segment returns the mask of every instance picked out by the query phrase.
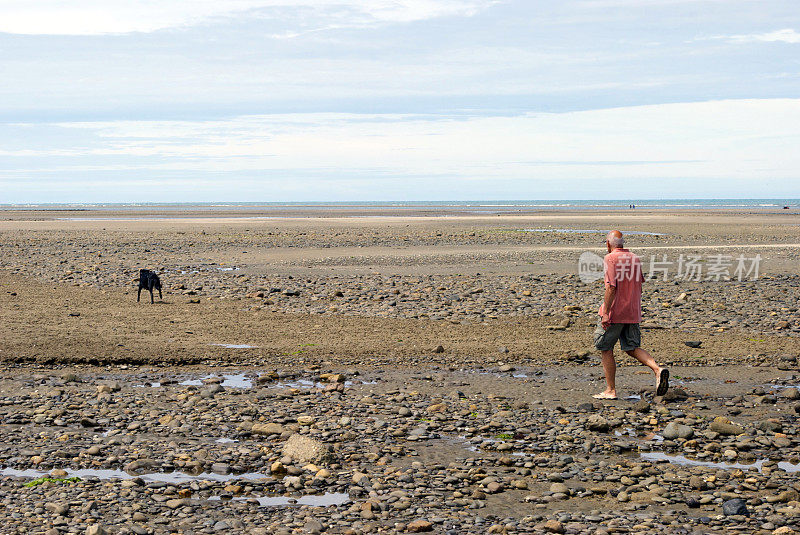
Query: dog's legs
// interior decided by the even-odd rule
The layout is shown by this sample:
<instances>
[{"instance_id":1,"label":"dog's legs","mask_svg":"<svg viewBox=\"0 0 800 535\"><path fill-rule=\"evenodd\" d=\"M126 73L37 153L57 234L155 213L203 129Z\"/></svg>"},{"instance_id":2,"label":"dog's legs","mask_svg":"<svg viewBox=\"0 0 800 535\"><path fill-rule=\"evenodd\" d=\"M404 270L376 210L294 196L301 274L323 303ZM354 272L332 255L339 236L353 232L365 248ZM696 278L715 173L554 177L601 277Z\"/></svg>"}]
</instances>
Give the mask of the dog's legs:
<instances>
[{"instance_id":1,"label":"dog's legs","mask_svg":"<svg viewBox=\"0 0 800 535\"><path fill-rule=\"evenodd\" d=\"M158 288L159 294L159 299L163 301L162 289L160 287Z\"/></svg>"},{"instance_id":2,"label":"dog's legs","mask_svg":"<svg viewBox=\"0 0 800 535\"><path fill-rule=\"evenodd\" d=\"M137 297L137 302L140 302L140 296L142 287L141 286L138 288Z\"/></svg>"},{"instance_id":3,"label":"dog's legs","mask_svg":"<svg viewBox=\"0 0 800 535\"><path fill-rule=\"evenodd\" d=\"M150 289L151 300L151 304L154 304L153 291L153 289Z\"/></svg>"}]
</instances>

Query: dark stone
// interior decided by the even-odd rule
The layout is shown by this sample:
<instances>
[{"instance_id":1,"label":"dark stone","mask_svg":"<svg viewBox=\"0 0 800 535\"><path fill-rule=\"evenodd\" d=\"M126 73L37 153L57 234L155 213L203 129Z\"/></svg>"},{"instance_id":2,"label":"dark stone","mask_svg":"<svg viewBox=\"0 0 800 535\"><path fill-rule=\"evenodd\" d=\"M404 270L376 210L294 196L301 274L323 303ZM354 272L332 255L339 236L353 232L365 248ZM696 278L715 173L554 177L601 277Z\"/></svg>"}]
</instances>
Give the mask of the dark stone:
<instances>
[{"instance_id":1,"label":"dark stone","mask_svg":"<svg viewBox=\"0 0 800 535\"><path fill-rule=\"evenodd\" d=\"M684 341L685 345L691 348L700 348L702 343L701 341Z\"/></svg>"},{"instance_id":2,"label":"dark stone","mask_svg":"<svg viewBox=\"0 0 800 535\"><path fill-rule=\"evenodd\" d=\"M736 515L741 515L748 516L749 514L745 500L737 498L725 501L722 506L723 514L727 516Z\"/></svg>"}]
</instances>

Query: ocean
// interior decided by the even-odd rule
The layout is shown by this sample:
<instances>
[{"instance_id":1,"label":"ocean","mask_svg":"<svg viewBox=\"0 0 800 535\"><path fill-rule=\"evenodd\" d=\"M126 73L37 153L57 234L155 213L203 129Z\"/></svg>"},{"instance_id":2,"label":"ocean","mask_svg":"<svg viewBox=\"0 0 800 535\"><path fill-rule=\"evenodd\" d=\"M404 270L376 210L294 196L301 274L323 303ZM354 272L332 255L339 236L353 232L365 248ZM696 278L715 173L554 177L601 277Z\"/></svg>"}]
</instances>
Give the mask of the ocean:
<instances>
[{"instance_id":1,"label":"ocean","mask_svg":"<svg viewBox=\"0 0 800 535\"><path fill-rule=\"evenodd\" d=\"M186 210L205 210L214 211L237 210L277 210L291 208L335 210L383 208L416 210L423 209L486 211L492 212L540 209L609 209L629 210L631 205L643 209L780 209L787 207L794 209L800 207L800 199L657 199L625 200L512 200L442 201L362 201L340 202L197 202L175 203L46 203L0 204L0 209L11 210L29 210L144 211L152 209L181 211Z\"/></svg>"}]
</instances>

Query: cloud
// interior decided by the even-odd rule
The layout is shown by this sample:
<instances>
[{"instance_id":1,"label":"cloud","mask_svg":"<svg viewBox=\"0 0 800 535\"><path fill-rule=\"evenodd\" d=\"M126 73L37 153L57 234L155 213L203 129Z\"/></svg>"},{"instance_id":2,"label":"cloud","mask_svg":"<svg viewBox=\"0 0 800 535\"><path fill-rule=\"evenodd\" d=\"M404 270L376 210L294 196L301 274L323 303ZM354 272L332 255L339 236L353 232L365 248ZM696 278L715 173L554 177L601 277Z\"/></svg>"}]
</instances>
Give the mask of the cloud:
<instances>
[{"instance_id":1,"label":"cloud","mask_svg":"<svg viewBox=\"0 0 800 535\"><path fill-rule=\"evenodd\" d=\"M475 117L431 115L303 113L245 116L213 121L116 121L19 125L8 135L21 138L18 150L4 149L0 180L14 176L105 170L112 191L115 176L122 171L136 172L144 177L153 172L183 173L194 176L215 173L222 177L242 174L256 178L285 174L324 178L334 182L353 176L425 177L442 176L468 181L516 180L520 181L587 180L649 180L680 177L693 180L726 177L757 180L797 177L800 159L793 150L800 137L800 99L774 99L697 102L560 113L532 113L515 116ZM306 183L313 190L313 180Z\"/></svg>"},{"instance_id":2,"label":"cloud","mask_svg":"<svg viewBox=\"0 0 800 535\"><path fill-rule=\"evenodd\" d=\"M445 16L471 16L496 2L496 0L226 0L145 0L134 2L123 0L77 0L69 2L58 0L6 0L0 4L0 33L63 35L97 35L155 31L196 25L221 18L244 16L263 16L274 10L315 10L334 20L349 19L358 24L396 22L409 22Z\"/></svg>"},{"instance_id":3,"label":"cloud","mask_svg":"<svg viewBox=\"0 0 800 535\"><path fill-rule=\"evenodd\" d=\"M755 34L746 34L723 36L716 36L715 39L725 39L736 42L779 42L795 44L800 43L800 34L793 29L787 28L765 33Z\"/></svg>"}]
</instances>

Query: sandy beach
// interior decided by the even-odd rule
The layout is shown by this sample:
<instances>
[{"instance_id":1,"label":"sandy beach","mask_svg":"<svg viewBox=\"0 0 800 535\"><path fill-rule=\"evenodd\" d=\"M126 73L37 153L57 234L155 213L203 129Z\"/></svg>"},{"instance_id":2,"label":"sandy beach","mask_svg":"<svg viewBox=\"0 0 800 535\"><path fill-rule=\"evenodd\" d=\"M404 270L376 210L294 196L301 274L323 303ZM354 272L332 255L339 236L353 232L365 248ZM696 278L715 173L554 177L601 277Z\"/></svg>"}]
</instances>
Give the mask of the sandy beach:
<instances>
[{"instance_id":1,"label":"sandy beach","mask_svg":"<svg viewBox=\"0 0 800 535\"><path fill-rule=\"evenodd\" d=\"M800 335L800 214L796 209L576 210L486 210L374 207L320 208L288 207L265 210L8 210L0 212L0 314L4 328L0 343L0 510L7 521L0 533L81 533L95 525L111 533L396 533L426 531L445 533L790 533L800 525L798 412ZM602 388L602 371L591 339L603 290L602 281L582 281L577 258L587 251L603 256L605 231L618 227L646 269L661 267L643 288L643 346L673 371L673 387L663 399L653 401L653 378L630 358L618 356L620 400L601 403L590 397ZM139 268L155 269L164 284L163 298L135 300ZM696 257L697 277L677 277L687 258ZM737 258L748 271L737 278Z\"/></svg>"}]
</instances>

